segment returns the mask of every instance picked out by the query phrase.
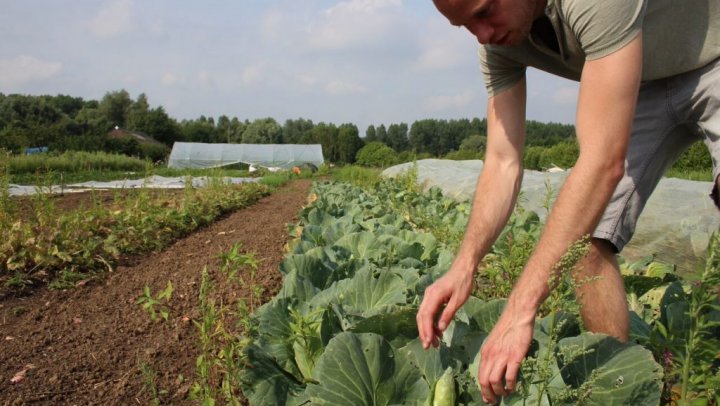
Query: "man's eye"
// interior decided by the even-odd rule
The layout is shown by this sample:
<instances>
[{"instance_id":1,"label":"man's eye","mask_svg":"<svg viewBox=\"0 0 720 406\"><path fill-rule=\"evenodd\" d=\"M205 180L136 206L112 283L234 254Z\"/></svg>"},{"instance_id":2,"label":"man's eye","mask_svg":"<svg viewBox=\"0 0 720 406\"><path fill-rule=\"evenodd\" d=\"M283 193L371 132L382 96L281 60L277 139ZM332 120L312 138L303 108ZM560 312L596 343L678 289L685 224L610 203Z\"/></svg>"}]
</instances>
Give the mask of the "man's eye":
<instances>
[{"instance_id":1,"label":"man's eye","mask_svg":"<svg viewBox=\"0 0 720 406\"><path fill-rule=\"evenodd\" d=\"M487 18L491 15L493 4L492 2L485 7L475 13L474 17L477 19L482 19Z\"/></svg>"}]
</instances>

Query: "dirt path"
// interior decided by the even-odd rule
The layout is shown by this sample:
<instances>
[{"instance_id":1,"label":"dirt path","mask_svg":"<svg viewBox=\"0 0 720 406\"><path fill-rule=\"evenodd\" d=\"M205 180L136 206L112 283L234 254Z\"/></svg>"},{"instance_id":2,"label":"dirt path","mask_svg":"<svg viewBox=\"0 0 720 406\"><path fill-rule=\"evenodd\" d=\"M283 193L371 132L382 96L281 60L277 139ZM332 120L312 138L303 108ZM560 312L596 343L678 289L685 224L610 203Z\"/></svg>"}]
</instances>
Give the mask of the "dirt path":
<instances>
[{"instance_id":1,"label":"dirt path","mask_svg":"<svg viewBox=\"0 0 720 406\"><path fill-rule=\"evenodd\" d=\"M70 291L42 290L26 298L7 299L0 303L0 405L43 404L110 405L146 405L152 403L152 395L144 385L146 380L140 366L156 372L155 381L159 390L166 392L162 397L164 403L180 404L187 403L187 394L194 378L198 339L192 320L199 316L197 306L201 272L204 266L217 270L219 264L217 254L228 251L239 240L244 252L252 252L261 260L258 281L266 290L265 301L275 294L281 282L278 266L284 254L283 248L288 238L286 224L295 222L297 214L304 204L310 188L310 181L299 180L284 187L250 207L236 212L175 243L163 251L149 255L132 266L122 267L102 278ZM170 322L152 322L147 312L135 303L146 284L154 294L165 288L169 280L175 286L170 306ZM11 379L25 368L27 373L21 382L12 385Z\"/></svg>"}]
</instances>

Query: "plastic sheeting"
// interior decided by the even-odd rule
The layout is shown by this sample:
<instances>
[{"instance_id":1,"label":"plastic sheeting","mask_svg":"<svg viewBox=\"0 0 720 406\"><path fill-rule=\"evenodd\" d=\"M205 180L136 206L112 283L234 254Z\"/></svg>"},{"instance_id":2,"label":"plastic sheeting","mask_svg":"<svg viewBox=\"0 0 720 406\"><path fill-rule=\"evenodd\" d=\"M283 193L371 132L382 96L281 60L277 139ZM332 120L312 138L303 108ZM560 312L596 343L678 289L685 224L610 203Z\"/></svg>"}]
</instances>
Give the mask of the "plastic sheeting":
<instances>
[{"instance_id":1,"label":"plastic sheeting","mask_svg":"<svg viewBox=\"0 0 720 406\"><path fill-rule=\"evenodd\" d=\"M55 194L56 193L69 193L103 189L129 189L142 188L181 189L186 186L186 178L182 177L165 177L154 175L147 178L130 180L121 180L104 182L92 181L65 185L63 186L55 185L48 187L44 187L9 184L9 194L12 196L33 195L39 192ZM241 178L225 177L220 180L227 183L237 184L249 182L257 182L260 178ZM207 177L191 177L192 187L198 188L206 186L211 179Z\"/></svg>"},{"instance_id":2,"label":"plastic sheeting","mask_svg":"<svg viewBox=\"0 0 720 406\"><path fill-rule=\"evenodd\" d=\"M681 273L692 272L704 258L710 235L720 227L720 215L708 196L712 187L712 182L691 181L672 178L663 178L649 199L643 212L638 221L634 237L622 252L622 256L630 261L638 260L651 254L655 254L657 259L677 265ZM429 159L417 161L418 182L426 188L433 186L440 187L447 196L460 200L471 199L474 193L477 179L484 166L480 160L456 161ZM522 207L538 212L541 218L546 217L545 203L554 200L568 173L564 172L553 173L524 170L520 199ZM407 163L386 169L382 175L392 177L411 168L414 163Z\"/></svg>"},{"instance_id":3,"label":"plastic sheeting","mask_svg":"<svg viewBox=\"0 0 720 406\"><path fill-rule=\"evenodd\" d=\"M210 168L219 167L241 163L269 168L282 168L287 169L307 163L319 166L323 164L324 160L321 145L317 144L215 144L175 142L168 161L168 168Z\"/></svg>"}]
</instances>

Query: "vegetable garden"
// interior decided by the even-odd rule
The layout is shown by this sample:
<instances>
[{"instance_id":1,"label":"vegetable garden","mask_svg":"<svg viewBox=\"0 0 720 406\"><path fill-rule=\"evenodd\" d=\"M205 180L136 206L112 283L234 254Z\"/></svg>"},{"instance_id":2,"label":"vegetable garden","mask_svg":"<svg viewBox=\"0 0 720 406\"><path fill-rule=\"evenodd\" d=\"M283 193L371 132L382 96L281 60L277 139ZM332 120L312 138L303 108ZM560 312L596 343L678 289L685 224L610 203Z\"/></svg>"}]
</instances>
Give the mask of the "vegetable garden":
<instances>
[{"instance_id":1,"label":"vegetable garden","mask_svg":"<svg viewBox=\"0 0 720 406\"><path fill-rule=\"evenodd\" d=\"M61 213L52 209L52 201L39 196L36 204L50 213L19 222L13 214L12 199L3 198L2 282L6 293L32 284L49 283L55 288L83 289L87 280L93 286L82 303L83 292L39 295L37 310L21 300L0 303L7 342L21 355L6 353L1 358L19 378L10 392L8 376L0 386L2 401L76 401L106 399L160 404L343 405L423 405L482 404L477 384L478 350L504 308L504 301L536 242L542 226L537 214L519 207L481 267L473 295L456 316L437 349L422 350L414 318L425 288L449 268L468 219L470 204L446 198L437 188L421 191L412 172L395 180L378 179L349 171L353 182L316 181L307 203L292 222L279 214L289 203L269 207L265 215L288 222L291 239L281 262L275 268L252 241L271 231L267 224L234 236L238 225L213 227L215 219L253 202L269 192L265 187L244 185L235 191L219 184L204 191L187 189L168 199L141 190L132 200L119 197L78 212ZM583 330L574 296L573 266L587 248L586 240L574 244L558 266L563 276L536 319L533 344L522 366L518 392L502 400L505 405L621 404L636 405L718 405L720 393L720 311L717 288L720 284L720 238L711 239L705 264L687 280L678 279L674 265L647 260L621 264L631 309L631 341L627 343ZM60 358L58 336L76 337L77 326L90 325L92 310L83 307L98 306L98 314L116 311L116 322L98 321L104 329L85 339L99 346L106 341L129 361L113 356L109 349L87 347ZM144 266L151 272L139 275L114 271L123 256L152 252L201 226L196 241L189 246L177 245ZM84 358L78 365L52 376L54 366L26 367L18 357L66 360ZM29 325L67 316L64 301L87 314L53 324L59 332L37 333ZM116 364L124 376L81 382L78 369L113 369ZM112 268L105 282L97 283L91 271ZM113 285L127 283L127 292L108 298ZM185 260L205 253L219 247L213 259ZM34 373L37 385L52 385L52 391L31 390ZM142 337L147 343L124 346L132 337ZM24 334L29 348L11 343ZM57 315L47 316L47 307L58 306ZM283 280L268 283L279 270ZM180 276L179 263L191 273ZM146 384L128 384L128 377Z\"/></svg>"},{"instance_id":2,"label":"vegetable garden","mask_svg":"<svg viewBox=\"0 0 720 406\"><path fill-rule=\"evenodd\" d=\"M476 293L457 314L437 350L424 351L417 337L415 314L425 288L448 268L467 219L469 205L444 198L437 189L421 194L410 177L397 183L382 181L367 190L341 183L316 185L313 194L314 203L303 210L292 248L280 268L285 278L279 294L255 313L258 328L250 333L251 343L245 348L241 381L246 395L252 405L350 404L355 405L409 405L482 404L476 381L479 347L503 309L503 297L518 274L540 230L539 218L532 212L517 211L483 266ZM718 369L720 312L716 288L720 281L720 240L714 237L708 249L707 265L693 282L680 281L672 274L673 267L648 260L622 266L632 308L631 341L625 344L606 336L583 331L573 296L572 268L587 246L582 241L572 247L559 266L565 275L542 309L535 326L533 346L521 368L522 374L518 392L502 400L505 405L610 404L646 405L667 404L717 404L720 375Z\"/></svg>"}]
</instances>

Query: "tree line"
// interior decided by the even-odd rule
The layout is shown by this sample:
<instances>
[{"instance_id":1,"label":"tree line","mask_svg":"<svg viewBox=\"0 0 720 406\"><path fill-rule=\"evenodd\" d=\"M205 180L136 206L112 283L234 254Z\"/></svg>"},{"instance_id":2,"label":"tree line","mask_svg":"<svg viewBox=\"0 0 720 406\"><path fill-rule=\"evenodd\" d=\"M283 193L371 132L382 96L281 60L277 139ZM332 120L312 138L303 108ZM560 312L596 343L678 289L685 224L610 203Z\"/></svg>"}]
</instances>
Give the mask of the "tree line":
<instances>
[{"instance_id":1,"label":"tree line","mask_svg":"<svg viewBox=\"0 0 720 406\"><path fill-rule=\"evenodd\" d=\"M270 117L251 120L222 115L217 118L202 116L196 119L177 120L169 116L162 106L152 108L145 93L133 99L126 90L107 92L101 100L90 100L66 95L48 96L36 96L0 93L0 148L21 154L25 148L45 146L51 151L60 152L70 150L116 152L159 160L165 158L174 142L232 143L321 144L327 161L340 164L356 162L361 149L367 146L369 151L362 155L367 164L373 164L376 155L380 153L385 164L421 157L481 158L484 154L487 126L486 119L425 119L410 123L398 123L369 125L362 136L355 124L314 123L305 118L289 119L282 124ZM545 148L561 143L574 143L574 125L528 121L526 146ZM130 137L120 139L107 136L116 126L125 130L148 135L160 144L142 144Z\"/></svg>"}]
</instances>

